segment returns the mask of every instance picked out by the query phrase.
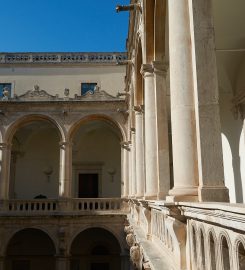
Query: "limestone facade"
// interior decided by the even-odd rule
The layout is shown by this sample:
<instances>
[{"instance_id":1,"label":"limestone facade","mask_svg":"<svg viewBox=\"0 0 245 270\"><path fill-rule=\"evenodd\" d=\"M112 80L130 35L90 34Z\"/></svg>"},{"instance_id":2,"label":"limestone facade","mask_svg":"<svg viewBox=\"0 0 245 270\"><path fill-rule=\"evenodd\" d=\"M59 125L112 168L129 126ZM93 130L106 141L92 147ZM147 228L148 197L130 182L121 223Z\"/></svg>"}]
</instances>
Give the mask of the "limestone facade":
<instances>
[{"instance_id":1,"label":"limestone facade","mask_svg":"<svg viewBox=\"0 0 245 270\"><path fill-rule=\"evenodd\" d=\"M245 186L244 81L245 61L244 36L242 28L244 4L242 0L236 5L224 0L221 7L218 0L131 0L130 5L117 7L117 11L130 12L127 54L119 53L68 53L0 54L0 85L5 86L0 104L1 137L0 210L1 235L0 253L0 269L22 269L26 263L28 269L36 269L40 254L46 257L46 265L58 269L143 269L168 270L245 269L245 213L244 202ZM40 249L36 255L25 247L25 240L32 234L47 248L45 253ZM93 85L86 93L82 93L82 84ZM23 245L23 255L15 245L19 242ZM11 93L6 89L11 83Z\"/></svg>"}]
</instances>

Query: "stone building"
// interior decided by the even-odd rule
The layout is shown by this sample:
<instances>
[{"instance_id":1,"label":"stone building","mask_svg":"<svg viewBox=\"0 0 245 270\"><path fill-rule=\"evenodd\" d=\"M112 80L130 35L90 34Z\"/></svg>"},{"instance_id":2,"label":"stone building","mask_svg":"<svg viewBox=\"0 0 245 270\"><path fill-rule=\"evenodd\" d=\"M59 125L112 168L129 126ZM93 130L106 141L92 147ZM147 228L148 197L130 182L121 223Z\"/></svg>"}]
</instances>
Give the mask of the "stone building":
<instances>
[{"instance_id":1,"label":"stone building","mask_svg":"<svg viewBox=\"0 0 245 270\"><path fill-rule=\"evenodd\" d=\"M127 6L117 6L117 12L130 12L127 53L0 53L0 89L2 93L0 104L0 166L0 269L13 270L31 269L88 270L146 269L163 270L230 269L240 270L245 269L245 210L244 206L245 188L245 144L244 111L245 104L244 77L245 65L244 0L237 0L236 5L227 0L147 0L133 1Z\"/></svg>"}]
</instances>

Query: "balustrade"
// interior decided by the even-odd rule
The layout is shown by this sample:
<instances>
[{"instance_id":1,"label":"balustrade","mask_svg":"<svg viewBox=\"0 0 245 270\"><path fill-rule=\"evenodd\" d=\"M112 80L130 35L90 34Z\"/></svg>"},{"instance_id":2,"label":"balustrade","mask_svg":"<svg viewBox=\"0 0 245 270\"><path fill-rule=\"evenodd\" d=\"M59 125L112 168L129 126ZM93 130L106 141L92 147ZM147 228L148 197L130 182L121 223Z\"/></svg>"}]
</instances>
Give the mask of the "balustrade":
<instances>
[{"instance_id":1,"label":"balustrade","mask_svg":"<svg viewBox=\"0 0 245 270\"><path fill-rule=\"evenodd\" d=\"M0 216L9 215L19 215L26 214L32 215L39 214L37 215L44 214L65 213L71 213L75 211L78 215L85 212L91 214L95 212L106 212L110 211L117 213L121 213L121 211L126 210L126 205L124 201L120 199L114 198L82 199L73 199L53 200L49 199L33 200L10 200L2 201L1 204Z\"/></svg>"},{"instance_id":2,"label":"balustrade","mask_svg":"<svg viewBox=\"0 0 245 270\"><path fill-rule=\"evenodd\" d=\"M10 53L4 54L6 53L0 53L0 64L19 63L57 63L116 63L127 60L127 56L126 53Z\"/></svg>"}]
</instances>

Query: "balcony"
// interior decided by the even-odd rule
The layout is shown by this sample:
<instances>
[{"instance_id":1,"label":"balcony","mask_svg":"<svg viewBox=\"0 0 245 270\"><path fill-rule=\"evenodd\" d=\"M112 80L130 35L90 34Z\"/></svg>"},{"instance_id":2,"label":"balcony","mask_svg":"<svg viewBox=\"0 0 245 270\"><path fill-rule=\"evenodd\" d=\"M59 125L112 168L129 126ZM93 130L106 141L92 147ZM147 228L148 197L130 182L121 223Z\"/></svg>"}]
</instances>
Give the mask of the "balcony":
<instances>
[{"instance_id":1,"label":"balcony","mask_svg":"<svg viewBox=\"0 0 245 270\"><path fill-rule=\"evenodd\" d=\"M92 198L84 199L78 198L80 199L68 199L64 200L50 199L19 200L9 200L1 202L1 206L0 217L9 216L34 216L51 215L49 216L58 215L104 215L111 214L115 215L119 214L120 215L128 213L128 205L126 201L119 198Z\"/></svg>"}]
</instances>

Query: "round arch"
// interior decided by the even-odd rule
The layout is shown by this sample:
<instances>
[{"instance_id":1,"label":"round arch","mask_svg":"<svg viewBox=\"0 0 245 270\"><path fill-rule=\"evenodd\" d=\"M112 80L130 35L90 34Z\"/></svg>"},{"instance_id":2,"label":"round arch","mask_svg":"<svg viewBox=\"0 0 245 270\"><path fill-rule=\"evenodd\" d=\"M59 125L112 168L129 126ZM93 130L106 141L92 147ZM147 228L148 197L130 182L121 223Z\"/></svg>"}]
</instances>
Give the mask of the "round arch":
<instances>
[{"instance_id":1,"label":"round arch","mask_svg":"<svg viewBox=\"0 0 245 270\"><path fill-rule=\"evenodd\" d=\"M29 114L31 115L26 115L19 118L12 123L7 130L4 137L4 141L8 142L6 143L11 143L14 135L17 131L19 129L25 125L36 121L44 121L48 122L57 128L59 136L61 141L65 141L66 139L66 135L65 131L57 121L49 116L44 115L40 114Z\"/></svg>"},{"instance_id":2,"label":"round arch","mask_svg":"<svg viewBox=\"0 0 245 270\"><path fill-rule=\"evenodd\" d=\"M77 234L73 240L70 247L71 263L71 269L79 268L81 265L85 266L85 265L91 269L121 269L121 248L119 243L116 237L109 231L105 229L98 227L90 227ZM83 244L86 243L86 245Z\"/></svg>"},{"instance_id":3,"label":"round arch","mask_svg":"<svg viewBox=\"0 0 245 270\"><path fill-rule=\"evenodd\" d=\"M19 225L18 229L15 230L10 233L12 234L9 234L5 241L6 244L4 249L3 251L5 252L3 252L5 255L7 250L8 244L14 236L18 233L22 231L31 229L35 230L40 231L48 236L51 240L54 245L56 253L58 250L58 243L54 236L44 228L38 226L26 227L24 226L20 227Z\"/></svg>"},{"instance_id":4,"label":"round arch","mask_svg":"<svg viewBox=\"0 0 245 270\"><path fill-rule=\"evenodd\" d=\"M68 140L72 141L76 132L82 125L92 121L101 121L106 123L116 129L114 130L117 131L117 134L120 141L125 141L126 139L126 134L124 129L121 125L121 124L116 121L112 118L106 115L102 114L90 114L92 115L88 115L80 119L72 125L67 135Z\"/></svg>"},{"instance_id":5,"label":"round arch","mask_svg":"<svg viewBox=\"0 0 245 270\"><path fill-rule=\"evenodd\" d=\"M119 237L110 227L103 225L99 224L101 225L95 224L97 225L91 225L91 224L86 226L81 230L80 228L74 233L72 237L70 237L68 245L69 247L69 251L71 250L71 246L73 242L79 234L84 232L90 229L92 229L96 228L101 229L107 231L113 235L118 242L120 246L121 252L123 252L124 248L123 242L122 241Z\"/></svg>"},{"instance_id":6,"label":"round arch","mask_svg":"<svg viewBox=\"0 0 245 270\"><path fill-rule=\"evenodd\" d=\"M30 269L45 269L49 270L54 269L55 265L55 260L56 248L54 243L51 237L47 233L40 229L34 228L25 228L14 233L10 239L6 247L5 254L6 254L5 261L5 266L6 270L13 268L13 264L17 267L22 267Z\"/></svg>"}]
</instances>

